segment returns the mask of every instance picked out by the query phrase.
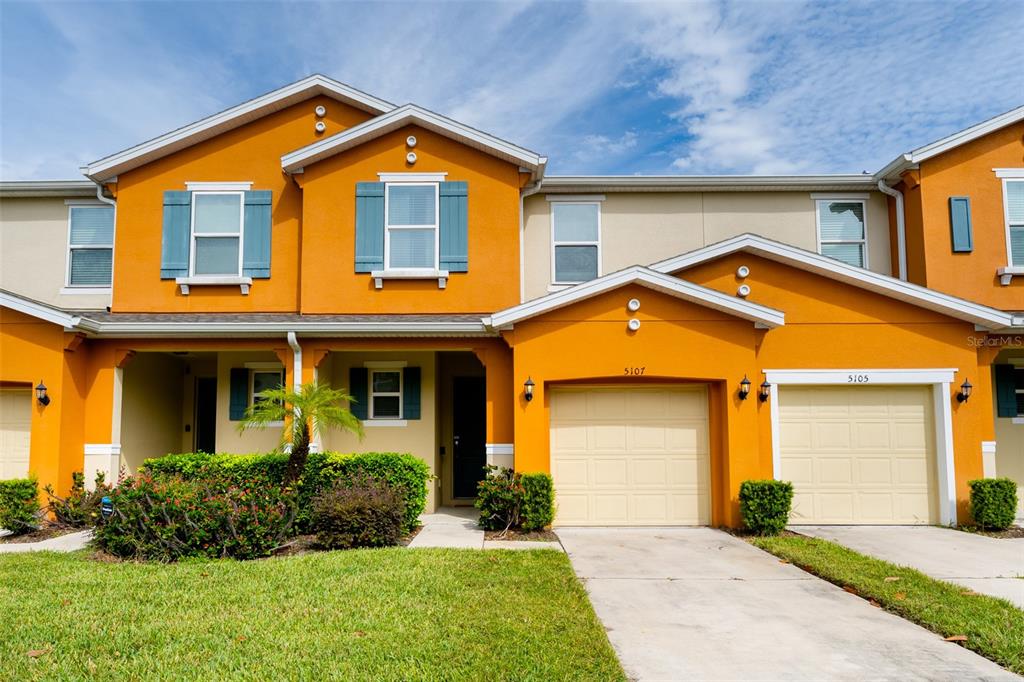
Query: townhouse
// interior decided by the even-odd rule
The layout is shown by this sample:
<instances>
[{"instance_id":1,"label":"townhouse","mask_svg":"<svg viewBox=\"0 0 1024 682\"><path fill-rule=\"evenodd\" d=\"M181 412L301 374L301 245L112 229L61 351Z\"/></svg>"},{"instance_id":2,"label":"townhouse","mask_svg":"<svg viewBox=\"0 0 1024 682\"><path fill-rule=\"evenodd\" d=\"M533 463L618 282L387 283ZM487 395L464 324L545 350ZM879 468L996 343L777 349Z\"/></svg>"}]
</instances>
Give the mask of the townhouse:
<instances>
[{"instance_id":1,"label":"townhouse","mask_svg":"<svg viewBox=\"0 0 1024 682\"><path fill-rule=\"evenodd\" d=\"M0 478L25 476L66 489L74 470L115 476L148 458L179 451L252 452L277 447L279 433L237 430L243 412L265 387L318 380L349 391L366 438L329 432L315 446L335 450L400 450L422 457L436 475L428 506L470 504L485 463L553 473L560 525L738 525L737 491L745 479L776 477L795 481L794 520L818 523L953 523L967 515L967 480L1004 474L1024 483L1024 107L900 156L874 175L579 177L546 175L546 157L415 105L397 106L318 74L83 167L84 180L0 183Z\"/></svg>"}]
</instances>

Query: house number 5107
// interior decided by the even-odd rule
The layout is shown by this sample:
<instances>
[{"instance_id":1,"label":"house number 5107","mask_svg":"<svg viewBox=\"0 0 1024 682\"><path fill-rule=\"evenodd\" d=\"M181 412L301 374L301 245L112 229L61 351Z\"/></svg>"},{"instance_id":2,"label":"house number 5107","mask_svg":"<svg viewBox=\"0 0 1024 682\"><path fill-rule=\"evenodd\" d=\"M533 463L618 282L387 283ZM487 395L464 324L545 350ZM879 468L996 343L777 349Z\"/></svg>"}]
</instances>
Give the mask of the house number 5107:
<instances>
[{"instance_id":1,"label":"house number 5107","mask_svg":"<svg viewBox=\"0 0 1024 682\"><path fill-rule=\"evenodd\" d=\"M629 376L636 376L643 375L645 371L645 367L624 367L624 375Z\"/></svg>"}]
</instances>

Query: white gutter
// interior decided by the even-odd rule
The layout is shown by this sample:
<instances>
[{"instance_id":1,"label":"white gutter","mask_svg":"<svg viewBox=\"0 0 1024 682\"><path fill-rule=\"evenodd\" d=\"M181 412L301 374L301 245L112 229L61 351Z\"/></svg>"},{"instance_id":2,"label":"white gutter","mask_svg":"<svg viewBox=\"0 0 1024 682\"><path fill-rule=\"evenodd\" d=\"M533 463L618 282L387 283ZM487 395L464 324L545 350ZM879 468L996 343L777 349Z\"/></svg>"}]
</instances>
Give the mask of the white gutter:
<instances>
[{"instance_id":1,"label":"white gutter","mask_svg":"<svg viewBox=\"0 0 1024 682\"><path fill-rule=\"evenodd\" d=\"M524 199L528 196L532 195L540 191L542 182L539 177L529 188L525 189L520 193L519 212L519 249L520 271L520 301L522 304L526 300L525 263L525 217L524 212L525 208Z\"/></svg>"},{"instance_id":2,"label":"white gutter","mask_svg":"<svg viewBox=\"0 0 1024 682\"><path fill-rule=\"evenodd\" d=\"M878 189L885 194L894 197L896 205L895 211L896 215L898 262L898 278L906 282L908 278L907 269L906 238L905 229L904 197L902 193L889 186L883 178L878 181Z\"/></svg>"},{"instance_id":3,"label":"white gutter","mask_svg":"<svg viewBox=\"0 0 1024 682\"><path fill-rule=\"evenodd\" d=\"M302 351L301 346L298 342L296 333L290 330L287 334L287 341L293 352L293 381L294 389L297 393L301 390L302 382Z\"/></svg>"}]
</instances>

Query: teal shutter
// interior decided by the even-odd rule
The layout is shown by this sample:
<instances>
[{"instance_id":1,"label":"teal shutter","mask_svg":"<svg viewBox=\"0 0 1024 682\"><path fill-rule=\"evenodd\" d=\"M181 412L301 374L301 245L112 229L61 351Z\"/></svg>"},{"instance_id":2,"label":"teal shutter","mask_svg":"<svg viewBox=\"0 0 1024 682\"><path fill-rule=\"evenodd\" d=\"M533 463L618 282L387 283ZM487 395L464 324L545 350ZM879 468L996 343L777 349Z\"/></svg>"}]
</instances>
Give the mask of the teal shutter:
<instances>
[{"instance_id":1,"label":"teal shutter","mask_svg":"<svg viewBox=\"0 0 1024 682\"><path fill-rule=\"evenodd\" d=\"M440 182L440 269L452 272L468 272L468 183L463 181Z\"/></svg>"},{"instance_id":2,"label":"teal shutter","mask_svg":"<svg viewBox=\"0 0 1024 682\"><path fill-rule=\"evenodd\" d=\"M952 252L971 252L973 248L973 241L971 220L970 203L969 197L949 197L949 204L952 244Z\"/></svg>"},{"instance_id":3,"label":"teal shutter","mask_svg":"<svg viewBox=\"0 0 1024 682\"><path fill-rule=\"evenodd\" d=\"M163 202L163 222L161 264L161 279L169 279L187 276L189 271L191 193L187 191L165 191Z\"/></svg>"},{"instance_id":4,"label":"teal shutter","mask_svg":"<svg viewBox=\"0 0 1024 682\"><path fill-rule=\"evenodd\" d=\"M359 182L356 186L355 264L355 273L366 273L376 270L383 270L384 264L384 183L376 182Z\"/></svg>"},{"instance_id":5,"label":"teal shutter","mask_svg":"<svg viewBox=\"0 0 1024 682\"><path fill-rule=\"evenodd\" d=\"M997 416L1001 418L1008 418L1017 417L1016 373L1017 371L1013 365L994 365L996 400L997 404Z\"/></svg>"},{"instance_id":6,"label":"teal shutter","mask_svg":"<svg viewBox=\"0 0 1024 682\"><path fill-rule=\"evenodd\" d=\"M363 367L351 367L349 375L349 392L354 400L350 405L350 410L354 416L362 420L368 419L368 369Z\"/></svg>"},{"instance_id":7,"label":"teal shutter","mask_svg":"<svg viewBox=\"0 0 1024 682\"><path fill-rule=\"evenodd\" d=\"M403 418L408 419L420 419L421 407L421 371L420 367L406 367L403 372Z\"/></svg>"},{"instance_id":8,"label":"teal shutter","mask_svg":"<svg viewBox=\"0 0 1024 682\"><path fill-rule=\"evenodd\" d=\"M247 408L248 408L249 372L247 368L230 368L229 418L232 421L239 421L243 419Z\"/></svg>"},{"instance_id":9,"label":"teal shutter","mask_svg":"<svg viewBox=\"0 0 1024 682\"><path fill-rule=\"evenodd\" d=\"M245 191L243 254L243 275L255 278L269 278L271 258L271 206L272 192L268 190Z\"/></svg>"}]
</instances>

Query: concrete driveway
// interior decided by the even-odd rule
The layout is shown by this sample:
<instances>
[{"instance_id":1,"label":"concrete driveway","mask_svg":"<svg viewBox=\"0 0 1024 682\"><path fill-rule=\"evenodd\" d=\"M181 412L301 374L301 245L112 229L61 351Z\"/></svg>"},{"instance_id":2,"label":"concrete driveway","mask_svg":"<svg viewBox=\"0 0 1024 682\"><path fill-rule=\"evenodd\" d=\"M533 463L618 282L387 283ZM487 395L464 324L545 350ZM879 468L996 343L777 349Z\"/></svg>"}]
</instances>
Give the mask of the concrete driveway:
<instances>
[{"instance_id":1,"label":"concrete driveway","mask_svg":"<svg viewBox=\"0 0 1024 682\"><path fill-rule=\"evenodd\" d=\"M661 529L557 528L577 574L583 581L629 678L641 680L820 680L824 679L959 680L1020 680L993 663L804 572L725 533L707 528Z\"/></svg>"},{"instance_id":2,"label":"concrete driveway","mask_svg":"<svg viewBox=\"0 0 1024 682\"><path fill-rule=\"evenodd\" d=\"M912 567L932 577L966 586L977 592L1006 599L1024 609L1024 580L1018 578L1024 575L1024 539L997 539L947 528L922 526L793 526L795 532L833 541L856 551L899 565Z\"/></svg>"}]
</instances>

